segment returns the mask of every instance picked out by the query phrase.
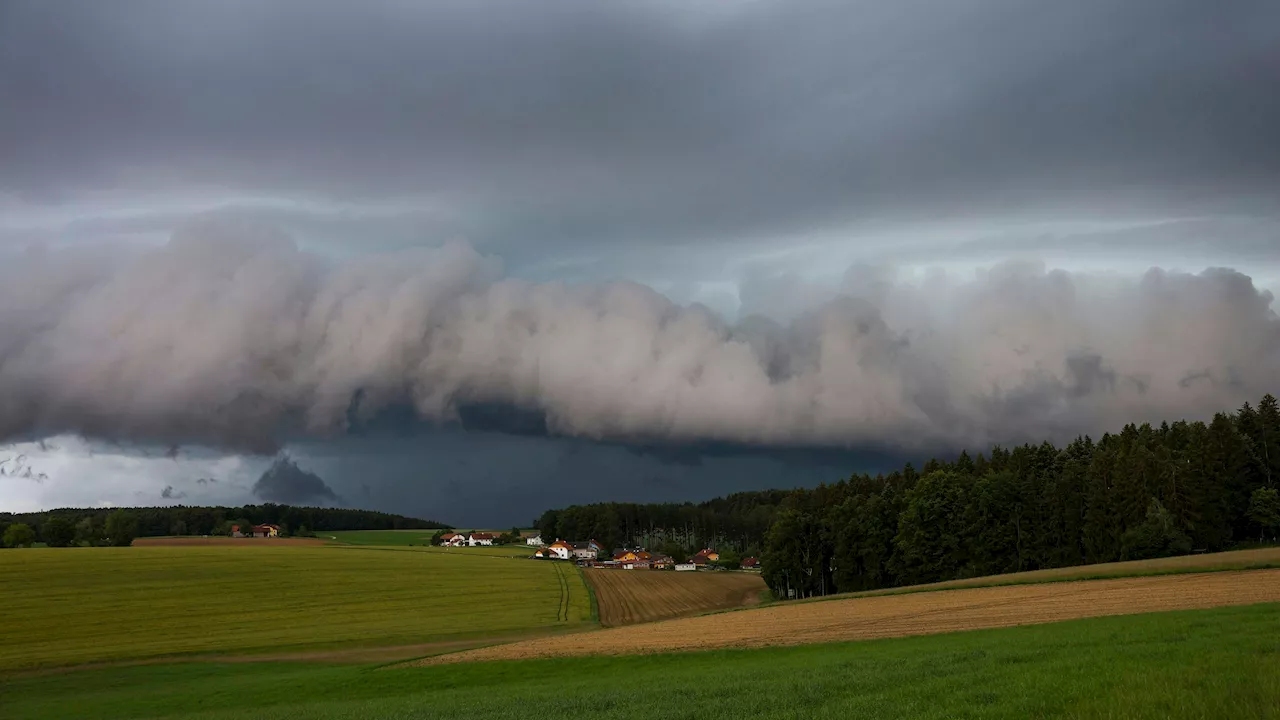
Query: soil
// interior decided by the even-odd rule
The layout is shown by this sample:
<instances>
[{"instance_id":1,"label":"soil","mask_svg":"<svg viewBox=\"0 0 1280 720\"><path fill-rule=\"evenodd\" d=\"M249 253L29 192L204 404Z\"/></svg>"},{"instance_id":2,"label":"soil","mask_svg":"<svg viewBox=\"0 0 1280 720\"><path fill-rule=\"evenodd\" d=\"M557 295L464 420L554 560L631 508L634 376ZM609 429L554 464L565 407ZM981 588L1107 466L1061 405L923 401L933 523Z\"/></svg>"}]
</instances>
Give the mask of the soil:
<instances>
[{"instance_id":1,"label":"soil","mask_svg":"<svg viewBox=\"0 0 1280 720\"><path fill-rule=\"evenodd\" d=\"M767 587L758 574L739 572L682 572L649 570L587 569L583 573L596 594L600 621L603 626L610 627L690 615L715 610L735 608L758 604Z\"/></svg>"}]
</instances>

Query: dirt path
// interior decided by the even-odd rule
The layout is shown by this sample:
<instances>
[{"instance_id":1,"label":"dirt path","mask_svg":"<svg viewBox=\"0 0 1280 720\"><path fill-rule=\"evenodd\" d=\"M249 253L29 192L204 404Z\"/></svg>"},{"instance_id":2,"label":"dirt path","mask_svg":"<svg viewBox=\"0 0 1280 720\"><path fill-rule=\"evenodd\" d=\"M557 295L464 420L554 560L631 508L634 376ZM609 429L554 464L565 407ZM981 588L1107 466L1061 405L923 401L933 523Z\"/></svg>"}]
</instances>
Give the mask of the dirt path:
<instances>
[{"instance_id":1,"label":"dirt path","mask_svg":"<svg viewBox=\"0 0 1280 720\"><path fill-rule=\"evenodd\" d=\"M589 655L613 655L802 644L940 633L973 629L1045 623L1078 618L1271 602L1280 602L1280 569L1176 575L938 591L908 595L872 597L814 603L777 605L753 610L673 620L527 641L427 658L421 664Z\"/></svg>"},{"instance_id":2,"label":"dirt path","mask_svg":"<svg viewBox=\"0 0 1280 720\"><path fill-rule=\"evenodd\" d=\"M758 574L733 572L683 572L607 569L588 569L583 572L596 594L601 625L611 627L690 615L714 610L736 608L759 603L760 593L768 589Z\"/></svg>"}]
</instances>

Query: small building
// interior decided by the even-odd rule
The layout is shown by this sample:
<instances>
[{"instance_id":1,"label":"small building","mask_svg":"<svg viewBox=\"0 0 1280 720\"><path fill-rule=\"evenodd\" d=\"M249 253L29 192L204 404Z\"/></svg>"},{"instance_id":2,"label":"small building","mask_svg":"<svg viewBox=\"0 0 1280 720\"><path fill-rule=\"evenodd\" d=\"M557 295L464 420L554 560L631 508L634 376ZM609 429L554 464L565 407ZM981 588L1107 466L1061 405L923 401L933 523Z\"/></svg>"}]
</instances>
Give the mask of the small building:
<instances>
[{"instance_id":1,"label":"small building","mask_svg":"<svg viewBox=\"0 0 1280 720\"><path fill-rule=\"evenodd\" d=\"M758 559L754 557L746 557L741 562L740 567L745 570L756 570L760 569L760 563Z\"/></svg>"},{"instance_id":2,"label":"small building","mask_svg":"<svg viewBox=\"0 0 1280 720\"><path fill-rule=\"evenodd\" d=\"M650 560L650 569L662 570L669 569L675 564L673 558L660 554L654 554Z\"/></svg>"},{"instance_id":3,"label":"small building","mask_svg":"<svg viewBox=\"0 0 1280 720\"><path fill-rule=\"evenodd\" d=\"M543 546L544 543L540 534L536 534L532 536L525 539L526 544L530 546Z\"/></svg>"},{"instance_id":4,"label":"small building","mask_svg":"<svg viewBox=\"0 0 1280 720\"><path fill-rule=\"evenodd\" d=\"M495 536L489 533L472 533L467 540L467 544L472 547L481 546L492 546L494 542Z\"/></svg>"},{"instance_id":5,"label":"small building","mask_svg":"<svg viewBox=\"0 0 1280 720\"><path fill-rule=\"evenodd\" d=\"M574 558L584 560L592 560L596 559L600 545L593 540L592 541L576 542L570 543L572 550L572 554Z\"/></svg>"},{"instance_id":6,"label":"small building","mask_svg":"<svg viewBox=\"0 0 1280 720\"><path fill-rule=\"evenodd\" d=\"M719 560L719 554L711 549L703 549L693 556L690 561L697 566L706 566Z\"/></svg>"},{"instance_id":7,"label":"small building","mask_svg":"<svg viewBox=\"0 0 1280 720\"><path fill-rule=\"evenodd\" d=\"M557 540L557 541L536 551L534 555L535 558L562 560L568 560L573 556L574 548L568 543Z\"/></svg>"},{"instance_id":8,"label":"small building","mask_svg":"<svg viewBox=\"0 0 1280 720\"><path fill-rule=\"evenodd\" d=\"M696 571L698 566L693 563L689 562L690 563L680 563L675 565L675 571Z\"/></svg>"},{"instance_id":9,"label":"small building","mask_svg":"<svg viewBox=\"0 0 1280 720\"><path fill-rule=\"evenodd\" d=\"M445 533L441 538L440 545L447 547L459 547L467 545L467 536L456 533Z\"/></svg>"},{"instance_id":10,"label":"small building","mask_svg":"<svg viewBox=\"0 0 1280 720\"><path fill-rule=\"evenodd\" d=\"M268 524L253 525L246 531L242 530L241 525L232 525L232 537L242 538L245 537L256 537L260 538L275 537L279 537L279 526Z\"/></svg>"}]
</instances>

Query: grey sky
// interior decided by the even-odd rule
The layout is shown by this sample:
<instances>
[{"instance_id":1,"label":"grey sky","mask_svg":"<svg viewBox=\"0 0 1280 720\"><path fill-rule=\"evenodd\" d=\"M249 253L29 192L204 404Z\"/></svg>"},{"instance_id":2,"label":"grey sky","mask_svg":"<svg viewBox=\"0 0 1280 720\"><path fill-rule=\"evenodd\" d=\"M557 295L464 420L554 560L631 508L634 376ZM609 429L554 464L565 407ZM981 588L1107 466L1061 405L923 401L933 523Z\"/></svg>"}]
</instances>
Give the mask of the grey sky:
<instances>
[{"instance_id":1,"label":"grey sky","mask_svg":"<svg viewBox=\"0 0 1280 720\"><path fill-rule=\"evenodd\" d=\"M248 2L0 2L0 254L5 257L0 313L0 431L16 442L71 432L126 442L207 445L229 455L341 438L357 393L363 410L408 404L428 426L452 423L456 405L479 401L535 406L553 435L623 443L661 441L893 448L906 452L1108 429L1116 422L1209 412L1273 387L1280 375L1276 318L1268 291L1280 281L1280 5L1267 0L1029 3L1012 0L867 2ZM682 469L612 447L592 449L626 477L663 477L668 496L705 496L714 470ZM389 503L414 482L350 481L353 463L326 459L327 473L297 456L352 502ZM485 438L531 459L523 493L563 467L532 448L569 441ZM68 469L44 482L40 497L101 499L91 473ZM17 479L0 477L0 505L51 502L9 489ZM406 458L459 445L420 438L402 442ZM815 480L808 471L760 470L780 486ZM267 461L247 455L238 482L250 488ZM156 493L197 492L154 469ZM422 498L463 474L424 480ZM701 301L721 317L665 304ZM782 325L739 324L751 312ZM759 467L798 467L753 456ZM83 468L54 452L45 461Z\"/></svg>"}]
</instances>

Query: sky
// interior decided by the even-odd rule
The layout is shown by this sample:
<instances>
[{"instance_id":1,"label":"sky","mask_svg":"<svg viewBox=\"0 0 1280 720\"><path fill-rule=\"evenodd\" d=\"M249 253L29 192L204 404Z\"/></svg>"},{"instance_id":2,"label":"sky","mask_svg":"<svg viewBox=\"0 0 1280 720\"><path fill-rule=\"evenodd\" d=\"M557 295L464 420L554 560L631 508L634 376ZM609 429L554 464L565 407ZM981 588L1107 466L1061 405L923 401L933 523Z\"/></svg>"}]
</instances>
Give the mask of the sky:
<instances>
[{"instance_id":1,"label":"sky","mask_svg":"<svg viewBox=\"0 0 1280 720\"><path fill-rule=\"evenodd\" d=\"M1280 93L1280 6L1269 0L1036 3L1011 0L860 2L641 0L634 2L120 0L112 3L0 0L0 511L95 505L285 502L353 505L471 525L525 523L545 509L577 502L696 500L735 490L801 486L982 447L1111 432L1129 422L1205 418L1280 389ZM280 482L263 472L284 456L323 482Z\"/></svg>"}]
</instances>

